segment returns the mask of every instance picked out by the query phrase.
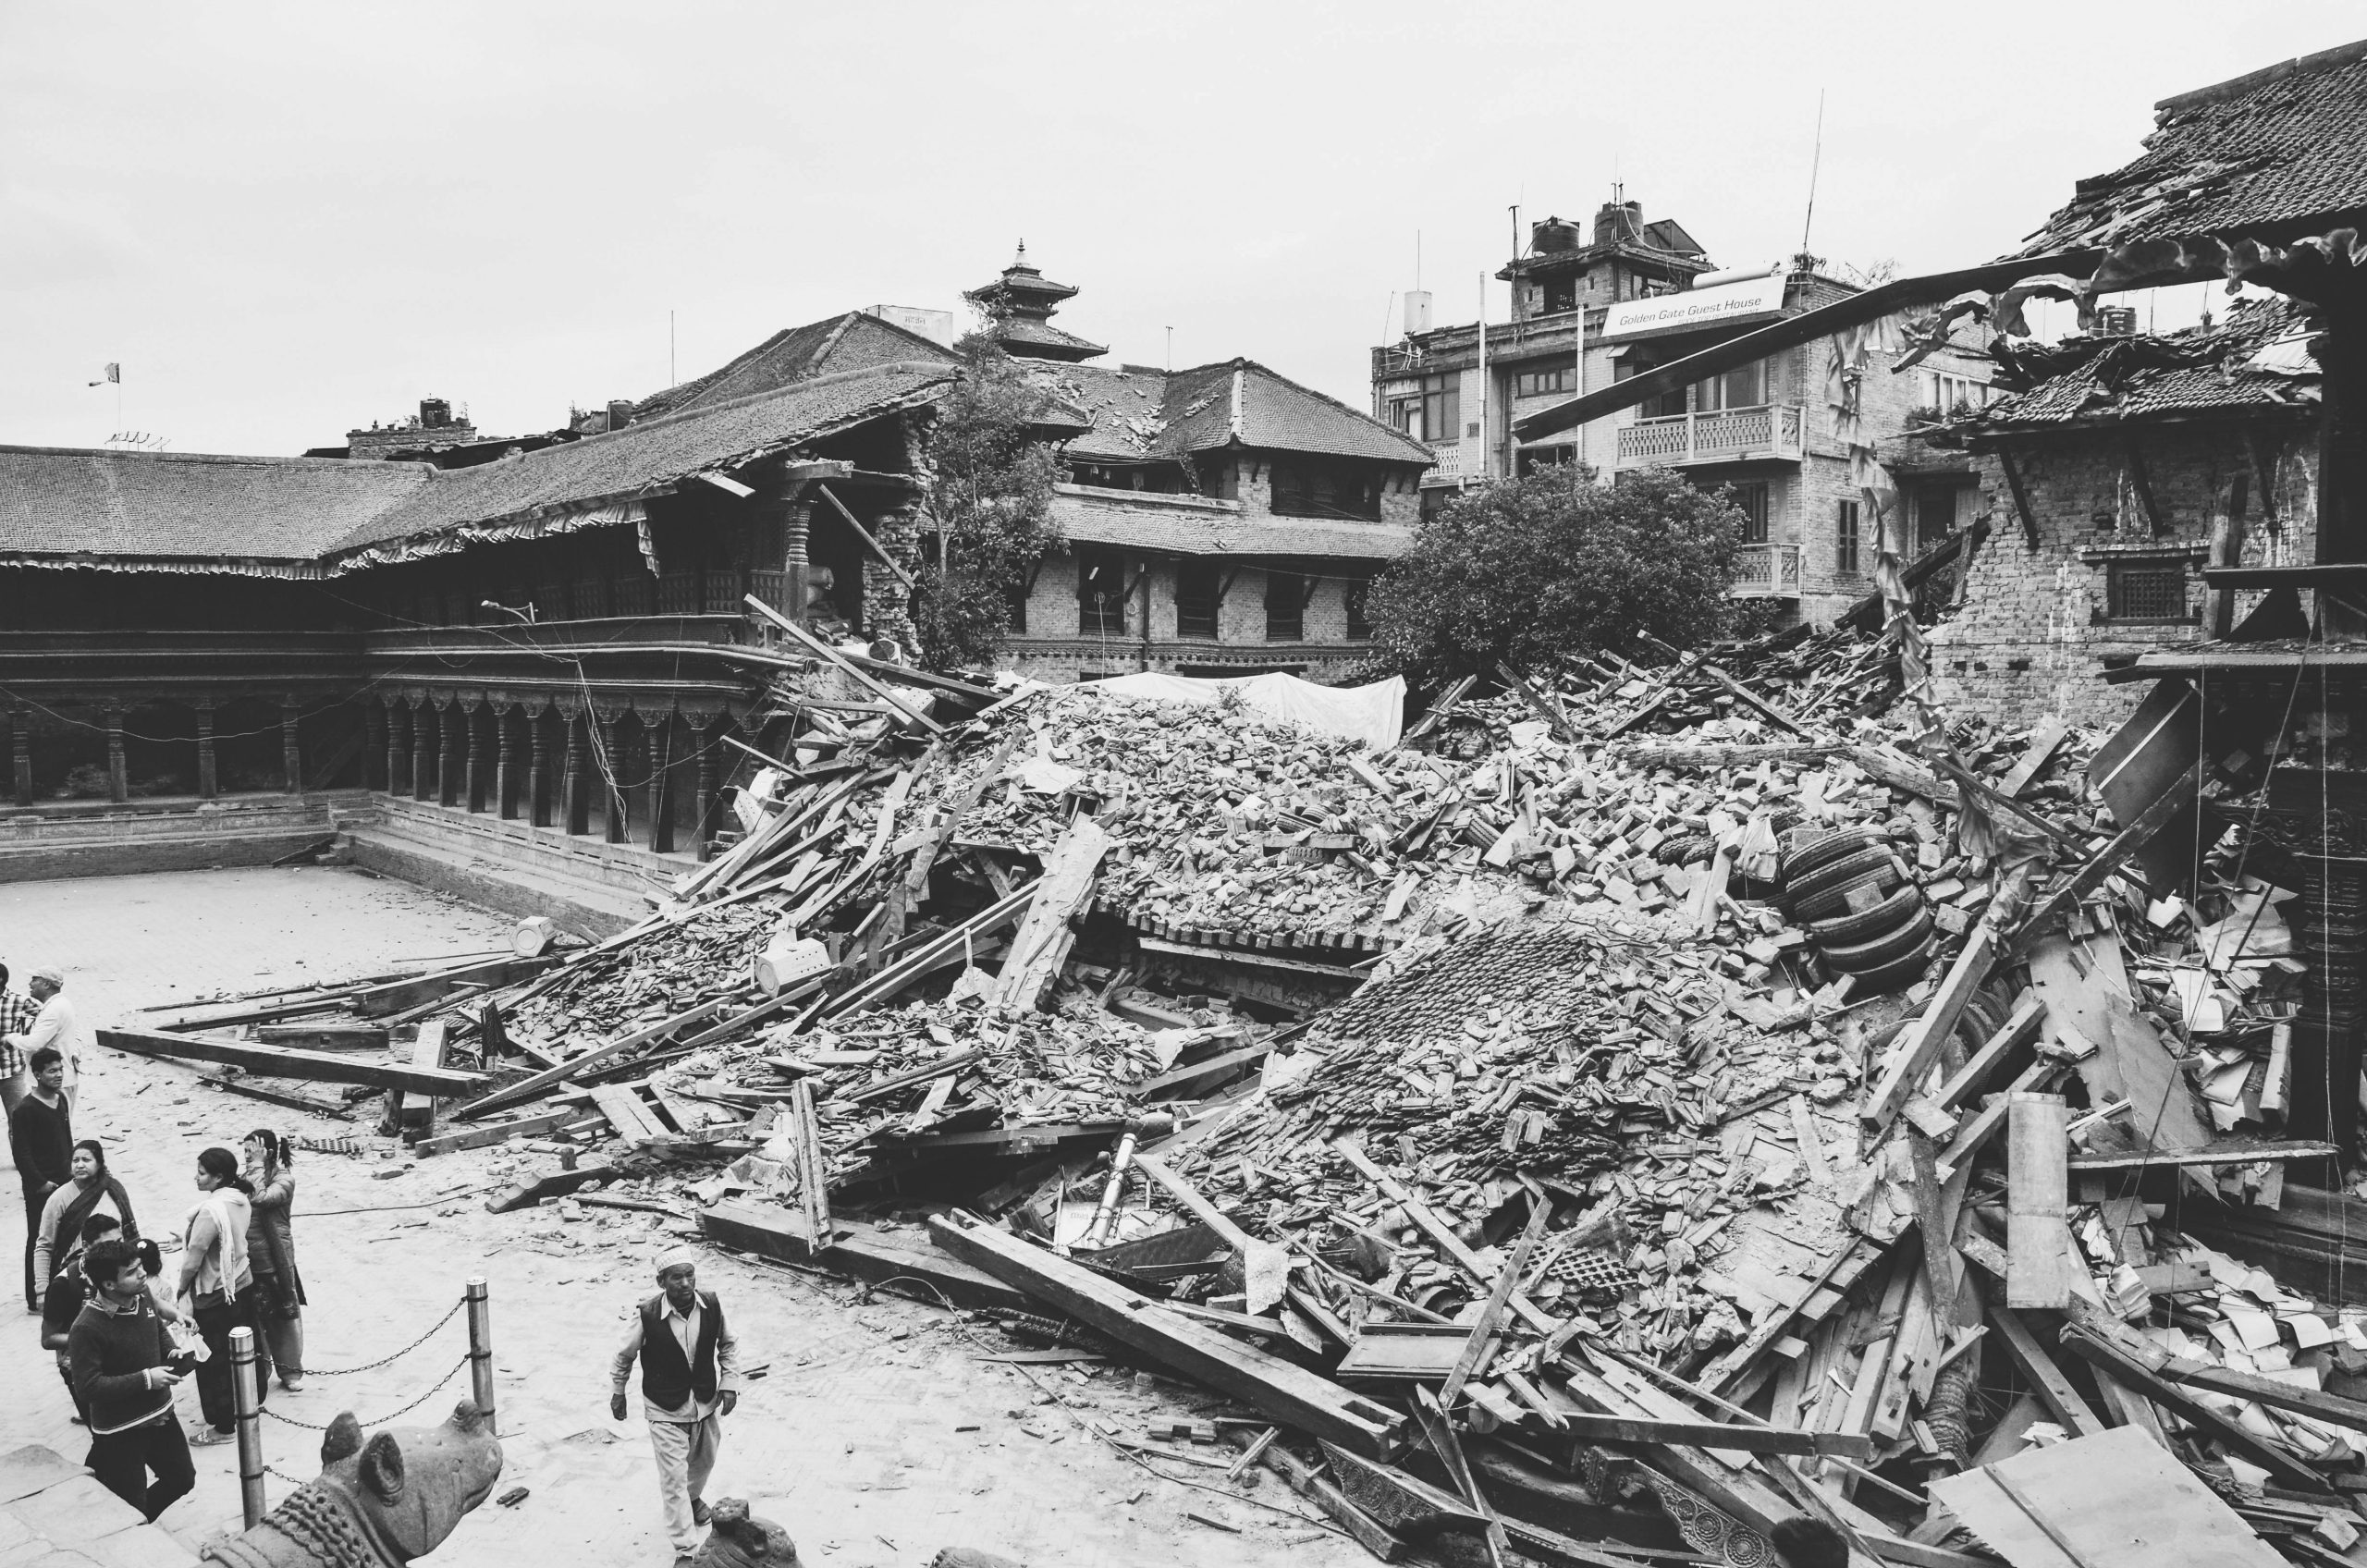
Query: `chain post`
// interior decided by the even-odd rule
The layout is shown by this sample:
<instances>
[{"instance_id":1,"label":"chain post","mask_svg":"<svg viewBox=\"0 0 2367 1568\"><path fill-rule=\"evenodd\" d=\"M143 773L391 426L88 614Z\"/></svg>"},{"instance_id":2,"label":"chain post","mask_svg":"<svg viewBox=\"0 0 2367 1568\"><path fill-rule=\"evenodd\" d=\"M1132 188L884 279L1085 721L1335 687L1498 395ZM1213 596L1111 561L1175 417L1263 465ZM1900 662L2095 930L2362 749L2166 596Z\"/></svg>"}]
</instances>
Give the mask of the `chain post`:
<instances>
[{"instance_id":1,"label":"chain post","mask_svg":"<svg viewBox=\"0 0 2367 1568\"><path fill-rule=\"evenodd\" d=\"M472 1277L466 1280L464 1298L466 1304L470 1347L468 1357L471 1368L473 1402L484 1415L487 1433L498 1436L491 1341L488 1280L484 1277Z\"/></svg>"},{"instance_id":2,"label":"chain post","mask_svg":"<svg viewBox=\"0 0 2367 1568\"><path fill-rule=\"evenodd\" d=\"M233 1392L244 1527L251 1529L263 1521L266 1509L264 1472L265 1468L260 1427L261 1394L259 1390L255 1329L240 1326L229 1331Z\"/></svg>"}]
</instances>

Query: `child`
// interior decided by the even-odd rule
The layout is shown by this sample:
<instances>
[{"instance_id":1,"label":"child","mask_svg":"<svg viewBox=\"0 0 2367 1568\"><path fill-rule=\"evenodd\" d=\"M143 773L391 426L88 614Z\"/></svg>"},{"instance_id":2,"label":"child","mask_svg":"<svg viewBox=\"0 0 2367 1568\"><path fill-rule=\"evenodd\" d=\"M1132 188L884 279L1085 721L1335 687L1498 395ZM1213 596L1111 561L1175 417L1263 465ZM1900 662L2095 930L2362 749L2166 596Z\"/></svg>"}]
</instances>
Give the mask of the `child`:
<instances>
[{"instance_id":1,"label":"child","mask_svg":"<svg viewBox=\"0 0 2367 1568\"><path fill-rule=\"evenodd\" d=\"M162 1281L163 1268L162 1257L157 1242L143 1238L137 1245L137 1256L147 1282L146 1289L152 1305L169 1329L188 1326L185 1318L178 1310L168 1290Z\"/></svg>"}]
</instances>

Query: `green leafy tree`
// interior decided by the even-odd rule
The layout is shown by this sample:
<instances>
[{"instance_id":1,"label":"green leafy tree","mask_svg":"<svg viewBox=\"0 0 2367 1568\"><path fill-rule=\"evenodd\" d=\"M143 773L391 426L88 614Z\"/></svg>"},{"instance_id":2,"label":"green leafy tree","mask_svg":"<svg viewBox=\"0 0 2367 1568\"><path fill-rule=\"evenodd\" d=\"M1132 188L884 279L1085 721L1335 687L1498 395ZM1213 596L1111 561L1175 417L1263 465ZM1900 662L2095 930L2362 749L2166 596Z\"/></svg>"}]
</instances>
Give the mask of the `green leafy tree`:
<instances>
[{"instance_id":1,"label":"green leafy tree","mask_svg":"<svg viewBox=\"0 0 2367 1568\"><path fill-rule=\"evenodd\" d=\"M1724 492L1706 492L1661 469L1625 473L1606 487L1586 471L1559 469L1495 483L1464 493L1422 524L1411 547L1375 579L1367 604L1378 651L1393 668L1421 681L1489 671L1499 659L1519 668L1561 652L1625 647L1642 630L1682 646L1721 635L1731 623L1735 603L1728 598L1746 519Z\"/></svg>"},{"instance_id":2,"label":"green leafy tree","mask_svg":"<svg viewBox=\"0 0 2367 1568\"><path fill-rule=\"evenodd\" d=\"M937 403L918 451L927 522L937 530L943 548L917 573L912 615L924 663L935 669L992 662L1010 634L1012 602L1024 587L1031 567L1062 544L1050 508L1059 470L1056 453L1035 435L1032 416L1046 400L1013 362L985 333L973 333L955 346L964 361L964 376Z\"/></svg>"}]
</instances>

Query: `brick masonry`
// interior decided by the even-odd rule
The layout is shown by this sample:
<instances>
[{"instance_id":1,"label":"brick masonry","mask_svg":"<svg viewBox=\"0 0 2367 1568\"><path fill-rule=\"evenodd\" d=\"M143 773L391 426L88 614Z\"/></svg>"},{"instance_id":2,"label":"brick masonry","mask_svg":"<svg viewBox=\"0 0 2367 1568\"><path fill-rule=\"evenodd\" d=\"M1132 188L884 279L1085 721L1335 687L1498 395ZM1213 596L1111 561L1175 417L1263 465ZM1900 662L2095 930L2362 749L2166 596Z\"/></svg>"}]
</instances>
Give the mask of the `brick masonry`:
<instances>
[{"instance_id":1,"label":"brick masonry","mask_svg":"<svg viewBox=\"0 0 2367 1568\"><path fill-rule=\"evenodd\" d=\"M1963 606L1930 631L1938 696L1953 710L2017 729L2049 712L2079 724L2106 726L2120 723L2143 697L2143 684L2109 686L2099 678L2106 664L2207 635L2208 593L2199 569L2228 521L2240 478L2243 498L2241 565L2300 564L2314 559L2315 430L2287 422L2259 429L2275 494L2275 527L2264 518L2243 427L2235 424L2142 426L2130 433L2165 526L2160 537L2151 532L2121 431L2078 431L2018 442L2012 450L2038 530L2039 548L2029 547L2001 462L1994 454L1979 457L1982 508L1993 527L1971 566ZM2114 557L2153 557L2186 552L2188 620L2167 623L2108 619L2107 578ZM2238 620L2257 604L2259 594L2244 594L2235 608Z\"/></svg>"}]
</instances>

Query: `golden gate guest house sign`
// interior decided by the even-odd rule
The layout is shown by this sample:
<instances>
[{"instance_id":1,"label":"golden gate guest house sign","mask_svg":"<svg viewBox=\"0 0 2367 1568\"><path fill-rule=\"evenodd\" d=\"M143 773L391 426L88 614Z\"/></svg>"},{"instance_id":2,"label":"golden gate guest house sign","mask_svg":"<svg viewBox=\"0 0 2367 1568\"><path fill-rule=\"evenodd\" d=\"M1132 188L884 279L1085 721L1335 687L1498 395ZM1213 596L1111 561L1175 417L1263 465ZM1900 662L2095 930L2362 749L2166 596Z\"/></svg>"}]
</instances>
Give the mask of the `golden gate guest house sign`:
<instances>
[{"instance_id":1,"label":"golden gate guest house sign","mask_svg":"<svg viewBox=\"0 0 2367 1568\"><path fill-rule=\"evenodd\" d=\"M1609 307L1602 333L1605 339L1650 337L1774 316L1782 312L1786 277L1780 272L1716 286L1614 303Z\"/></svg>"}]
</instances>

